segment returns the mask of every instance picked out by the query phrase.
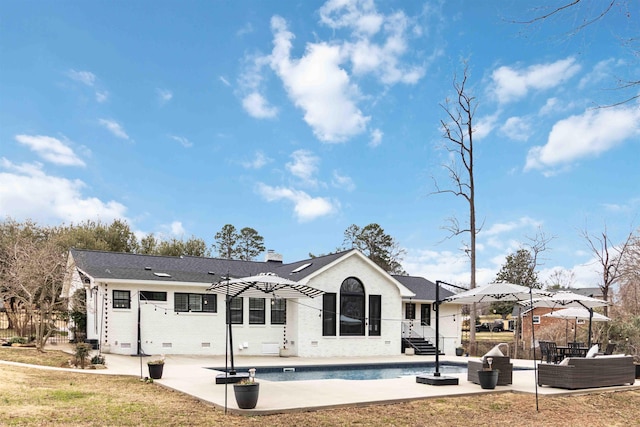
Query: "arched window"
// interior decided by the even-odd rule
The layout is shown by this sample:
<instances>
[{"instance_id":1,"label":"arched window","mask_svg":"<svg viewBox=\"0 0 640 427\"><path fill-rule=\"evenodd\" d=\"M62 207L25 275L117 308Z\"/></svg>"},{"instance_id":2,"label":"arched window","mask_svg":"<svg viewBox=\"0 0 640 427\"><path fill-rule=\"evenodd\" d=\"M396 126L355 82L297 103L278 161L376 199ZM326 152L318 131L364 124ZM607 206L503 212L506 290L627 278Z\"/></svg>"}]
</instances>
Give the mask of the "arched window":
<instances>
[{"instance_id":1,"label":"arched window","mask_svg":"<svg viewBox=\"0 0 640 427\"><path fill-rule=\"evenodd\" d=\"M360 281L353 276L344 280L340 289L340 335L365 335L365 296L364 287Z\"/></svg>"}]
</instances>

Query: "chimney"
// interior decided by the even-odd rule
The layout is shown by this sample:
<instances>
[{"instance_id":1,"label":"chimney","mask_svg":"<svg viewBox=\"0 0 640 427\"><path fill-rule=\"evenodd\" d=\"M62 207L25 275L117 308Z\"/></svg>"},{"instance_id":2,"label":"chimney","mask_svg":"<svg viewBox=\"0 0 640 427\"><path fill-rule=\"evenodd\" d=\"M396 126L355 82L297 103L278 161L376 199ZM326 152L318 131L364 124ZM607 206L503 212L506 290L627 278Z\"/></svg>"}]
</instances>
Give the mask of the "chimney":
<instances>
[{"instance_id":1,"label":"chimney","mask_svg":"<svg viewBox=\"0 0 640 427\"><path fill-rule=\"evenodd\" d=\"M273 249L269 249L266 254L265 257L265 262L283 263L283 259L282 254L280 254L276 253Z\"/></svg>"}]
</instances>

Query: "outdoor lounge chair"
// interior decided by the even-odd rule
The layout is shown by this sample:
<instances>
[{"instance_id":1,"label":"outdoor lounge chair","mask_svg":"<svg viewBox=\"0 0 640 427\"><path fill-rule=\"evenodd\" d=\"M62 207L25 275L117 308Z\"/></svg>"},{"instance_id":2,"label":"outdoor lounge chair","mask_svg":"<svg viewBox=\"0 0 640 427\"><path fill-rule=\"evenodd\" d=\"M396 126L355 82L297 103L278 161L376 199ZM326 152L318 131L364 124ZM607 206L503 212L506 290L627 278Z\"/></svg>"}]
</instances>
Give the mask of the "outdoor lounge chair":
<instances>
[{"instance_id":1,"label":"outdoor lounge chair","mask_svg":"<svg viewBox=\"0 0 640 427\"><path fill-rule=\"evenodd\" d=\"M467 380L476 384L480 383L478 371L490 367L486 359L488 357L493 357L491 368L495 370L499 370L499 373L497 385L508 385L512 384L512 377L513 365L508 354L509 350L509 345L505 343L501 343L497 345L488 353L480 359L476 360L469 360L468 365L468 375ZM489 354L500 348L506 346L507 355L504 356Z\"/></svg>"},{"instance_id":2,"label":"outdoor lounge chair","mask_svg":"<svg viewBox=\"0 0 640 427\"><path fill-rule=\"evenodd\" d=\"M635 369L632 356L616 355L584 358L585 357L567 358L565 364L539 364L538 369L538 385L545 385L558 388L571 389L578 389L635 384Z\"/></svg>"}]
</instances>

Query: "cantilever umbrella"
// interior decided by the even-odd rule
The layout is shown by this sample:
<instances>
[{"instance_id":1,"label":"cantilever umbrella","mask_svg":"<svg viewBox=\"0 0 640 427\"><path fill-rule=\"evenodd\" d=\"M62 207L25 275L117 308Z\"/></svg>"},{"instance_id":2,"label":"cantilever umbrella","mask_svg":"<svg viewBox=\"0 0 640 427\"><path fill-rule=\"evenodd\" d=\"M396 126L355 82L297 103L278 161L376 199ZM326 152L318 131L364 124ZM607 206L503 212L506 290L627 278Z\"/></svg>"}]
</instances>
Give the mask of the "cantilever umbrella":
<instances>
[{"instance_id":1,"label":"cantilever umbrella","mask_svg":"<svg viewBox=\"0 0 640 427\"><path fill-rule=\"evenodd\" d=\"M468 290L444 299L443 302L452 302L466 304L485 302L507 301L520 302L551 295L553 293L542 290L505 282L495 282L490 284Z\"/></svg>"},{"instance_id":2,"label":"cantilever umbrella","mask_svg":"<svg viewBox=\"0 0 640 427\"><path fill-rule=\"evenodd\" d=\"M467 304L485 302L507 301L520 302L527 301L531 302L535 298L550 296L551 292L510 283L504 282L495 282L484 286L473 288L467 291L445 298L442 302L449 302ZM535 346L534 348L534 368L535 374L536 408L538 411L537 367L536 366Z\"/></svg>"},{"instance_id":3,"label":"cantilever umbrella","mask_svg":"<svg viewBox=\"0 0 640 427\"><path fill-rule=\"evenodd\" d=\"M565 319L568 323L568 320L573 319L575 323L574 326L574 341L576 341L577 333L577 320L580 319L587 320L591 318L592 321L609 321L610 318L601 314L596 312L592 312L582 307L570 307L551 312L544 315L544 317L549 317L554 318Z\"/></svg>"},{"instance_id":4,"label":"cantilever umbrella","mask_svg":"<svg viewBox=\"0 0 640 427\"><path fill-rule=\"evenodd\" d=\"M216 383L236 382L240 376L236 376L233 354L233 349L232 326L230 316L230 302L232 298L239 297L248 297L273 299L278 298L286 299L307 298L313 298L324 293L323 291L317 289L279 276L273 273L261 273L254 276L235 278L227 278L209 287L207 291L226 295L227 320L231 365L231 370L227 373L232 376L230 380L226 372L223 378L217 378Z\"/></svg>"},{"instance_id":5,"label":"cantilever umbrella","mask_svg":"<svg viewBox=\"0 0 640 427\"><path fill-rule=\"evenodd\" d=\"M550 296L546 296L532 300L529 305L535 307L546 307L554 309L575 307L579 308L581 307L587 309L589 312L589 322L588 347L591 347L592 327L593 308L605 306L610 304L609 302L599 299L576 293L568 291L559 291Z\"/></svg>"}]
</instances>

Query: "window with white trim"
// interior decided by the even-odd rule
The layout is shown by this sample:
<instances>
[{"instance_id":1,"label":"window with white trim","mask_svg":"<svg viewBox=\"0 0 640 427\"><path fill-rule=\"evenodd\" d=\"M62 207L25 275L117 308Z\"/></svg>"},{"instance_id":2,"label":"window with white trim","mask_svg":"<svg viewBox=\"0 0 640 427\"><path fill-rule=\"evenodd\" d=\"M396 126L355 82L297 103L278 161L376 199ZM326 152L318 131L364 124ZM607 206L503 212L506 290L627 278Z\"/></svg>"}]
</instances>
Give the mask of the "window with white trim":
<instances>
[{"instance_id":1,"label":"window with white trim","mask_svg":"<svg viewBox=\"0 0 640 427\"><path fill-rule=\"evenodd\" d=\"M217 296L214 294L179 293L178 293L174 293L174 311L179 312L196 312L217 313Z\"/></svg>"},{"instance_id":2,"label":"window with white trim","mask_svg":"<svg viewBox=\"0 0 640 427\"><path fill-rule=\"evenodd\" d=\"M118 290L113 290L113 309L131 309L131 304L130 291Z\"/></svg>"},{"instance_id":3,"label":"window with white trim","mask_svg":"<svg viewBox=\"0 0 640 427\"><path fill-rule=\"evenodd\" d=\"M249 298L249 324L265 324L265 298Z\"/></svg>"}]
</instances>

